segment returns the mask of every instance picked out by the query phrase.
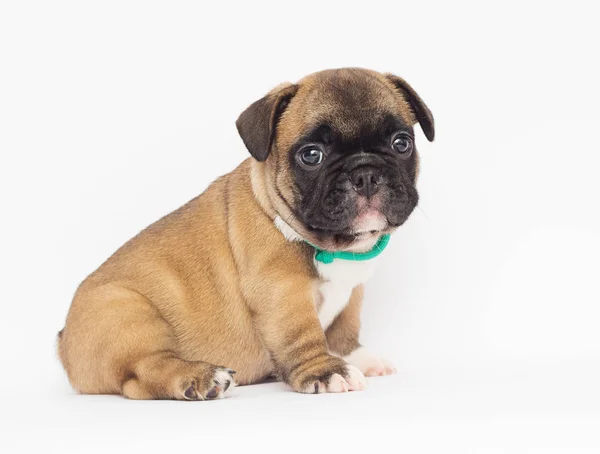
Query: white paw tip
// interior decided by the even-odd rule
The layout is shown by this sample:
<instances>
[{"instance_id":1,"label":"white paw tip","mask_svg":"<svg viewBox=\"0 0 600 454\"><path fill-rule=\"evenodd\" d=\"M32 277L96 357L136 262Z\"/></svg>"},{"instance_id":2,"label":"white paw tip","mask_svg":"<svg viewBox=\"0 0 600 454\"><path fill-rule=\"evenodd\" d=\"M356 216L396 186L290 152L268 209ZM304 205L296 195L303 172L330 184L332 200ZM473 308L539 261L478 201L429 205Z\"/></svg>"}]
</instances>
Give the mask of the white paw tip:
<instances>
[{"instance_id":1,"label":"white paw tip","mask_svg":"<svg viewBox=\"0 0 600 454\"><path fill-rule=\"evenodd\" d=\"M359 368L365 375L371 377L376 376L389 375L397 372L396 370L390 362L383 358L374 355L365 348L364 347L360 347L344 358L349 363Z\"/></svg>"},{"instance_id":2,"label":"white paw tip","mask_svg":"<svg viewBox=\"0 0 600 454\"><path fill-rule=\"evenodd\" d=\"M328 385L328 392L349 392L349 386L345 379L341 375L337 374L333 374L330 379Z\"/></svg>"},{"instance_id":3,"label":"white paw tip","mask_svg":"<svg viewBox=\"0 0 600 454\"><path fill-rule=\"evenodd\" d=\"M366 379L362 372L356 367L349 364L347 367L348 376L347 380L349 385L349 390L354 391L358 391L366 389L367 385Z\"/></svg>"},{"instance_id":4,"label":"white paw tip","mask_svg":"<svg viewBox=\"0 0 600 454\"><path fill-rule=\"evenodd\" d=\"M220 369L215 373L214 380L218 383L217 387L219 391L218 398L223 397L224 394L234 388L236 384L232 374L224 369Z\"/></svg>"}]
</instances>

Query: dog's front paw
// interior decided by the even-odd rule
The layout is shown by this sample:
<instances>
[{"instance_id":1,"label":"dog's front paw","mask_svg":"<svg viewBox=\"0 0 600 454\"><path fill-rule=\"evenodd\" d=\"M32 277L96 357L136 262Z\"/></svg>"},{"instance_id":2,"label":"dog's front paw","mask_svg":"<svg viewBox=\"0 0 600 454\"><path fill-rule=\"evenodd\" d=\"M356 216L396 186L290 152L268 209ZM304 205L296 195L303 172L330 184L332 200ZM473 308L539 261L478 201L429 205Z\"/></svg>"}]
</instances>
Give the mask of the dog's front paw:
<instances>
[{"instance_id":1,"label":"dog's front paw","mask_svg":"<svg viewBox=\"0 0 600 454\"><path fill-rule=\"evenodd\" d=\"M371 353L365 347L359 347L350 354L343 358L349 363L353 365L359 369L365 376L377 376L388 375L396 373L395 367L388 361Z\"/></svg>"},{"instance_id":2,"label":"dog's front paw","mask_svg":"<svg viewBox=\"0 0 600 454\"><path fill-rule=\"evenodd\" d=\"M307 363L300 365L295 372L291 372L288 382L296 391L304 393L335 393L353 391L359 391L365 389L367 384L364 376L360 370L340 358L329 355L326 357L322 357L314 359Z\"/></svg>"}]
</instances>

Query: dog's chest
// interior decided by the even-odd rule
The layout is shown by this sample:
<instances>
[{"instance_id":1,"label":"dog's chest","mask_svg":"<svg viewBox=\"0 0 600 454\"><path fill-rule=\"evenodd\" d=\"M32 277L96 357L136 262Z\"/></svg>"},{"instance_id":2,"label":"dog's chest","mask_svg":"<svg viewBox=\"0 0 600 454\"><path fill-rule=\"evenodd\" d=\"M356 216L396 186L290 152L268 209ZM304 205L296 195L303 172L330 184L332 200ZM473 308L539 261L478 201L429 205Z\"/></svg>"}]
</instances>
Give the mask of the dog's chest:
<instances>
[{"instance_id":1,"label":"dog's chest","mask_svg":"<svg viewBox=\"0 0 600 454\"><path fill-rule=\"evenodd\" d=\"M321 301L318 312L320 322L323 329L327 329L334 319L345 307L348 304L353 288L367 281L374 274L376 259L364 261L352 261L335 259L332 263L326 264L320 262L316 262L316 267L320 277L324 281L319 285L319 290Z\"/></svg>"}]
</instances>

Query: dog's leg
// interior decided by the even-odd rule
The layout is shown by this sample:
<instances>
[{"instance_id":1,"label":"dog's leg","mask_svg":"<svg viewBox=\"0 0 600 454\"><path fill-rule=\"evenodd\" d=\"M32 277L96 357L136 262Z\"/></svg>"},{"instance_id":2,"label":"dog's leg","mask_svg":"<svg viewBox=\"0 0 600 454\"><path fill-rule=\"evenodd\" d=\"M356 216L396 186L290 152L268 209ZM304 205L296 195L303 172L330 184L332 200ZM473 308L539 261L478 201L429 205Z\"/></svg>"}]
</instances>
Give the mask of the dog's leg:
<instances>
[{"instance_id":1,"label":"dog's leg","mask_svg":"<svg viewBox=\"0 0 600 454\"><path fill-rule=\"evenodd\" d=\"M162 399L201 400L219 398L234 384L232 370L199 361L186 361L178 357L176 340L170 326L150 301L137 292L110 284L77 295L70 311L65 328L59 335L59 354L73 387L83 393L106 393L121 394L132 399Z\"/></svg>"},{"instance_id":2,"label":"dog's leg","mask_svg":"<svg viewBox=\"0 0 600 454\"><path fill-rule=\"evenodd\" d=\"M133 366L135 373L122 386L122 395L132 399L167 399L190 400L208 400L223 397L225 392L234 384L232 370L199 361L195 362L183 360L169 353L156 352L137 361Z\"/></svg>"},{"instance_id":3,"label":"dog's leg","mask_svg":"<svg viewBox=\"0 0 600 454\"><path fill-rule=\"evenodd\" d=\"M331 352L341 357L349 354L361 346L359 342L360 320L360 312L363 298L364 286L361 284L353 289L349 302L326 330L326 335L328 346Z\"/></svg>"},{"instance_id":4,"label":"dog's leg","mask_svg":"<svg viewBox=\"0 0 600 454\"><path fill-rule=\"evenodd\" d=\"M261 335L264 344L271 353L279 374L294 390L305 393L344 392L363 389L366 385L366 380L359 370L342 359L329 353L325 337L318 318L314 302L314 285L310 277L303 281L296 277L279 277L263 281L263 287L259 293L248 295L255 315L255 323ZM266 273L266 275L281 274L281 269Z\"/></svg>"},{"instance_id":5,"label":"dog's leg","mask_svg":"<svg viewBox=\"0 0 600 454\"><path fill-rule=\"evenodd\" d=\"M359 285L353 289L349 303L330 325L326 332L327 343L331 352L341 357L349 363L355 366L366 376L375 376L393 374L396 370L390 362L369 352L365 347L361 346L359 342L360 320L360 312L362 304L363 294L363 285Z\"/></svg>"}]
</instances>

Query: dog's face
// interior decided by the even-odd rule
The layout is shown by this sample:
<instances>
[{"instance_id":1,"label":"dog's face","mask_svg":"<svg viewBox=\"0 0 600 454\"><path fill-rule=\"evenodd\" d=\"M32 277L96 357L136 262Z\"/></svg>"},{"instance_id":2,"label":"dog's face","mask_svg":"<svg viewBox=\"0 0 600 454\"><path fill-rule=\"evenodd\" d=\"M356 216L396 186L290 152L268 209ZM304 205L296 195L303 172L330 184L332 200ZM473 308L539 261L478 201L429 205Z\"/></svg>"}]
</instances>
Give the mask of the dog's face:
<instances>
[{"instance_id":1,"label":"dog's face","mask_svg":"<svg viewBox=\"0 0 600 454\"><path fill-rule=\"evenodd\" d=\"M239 118L237 124L241 136L252 155L265 163L271 202L283 220L309 242L330 250L354 248L360 249L362 244L369 247L382 233L389 233L405 222L417 204L418 196L415 184L418 171L418 158L415 146L413 125L419 121L429 141L434 139L434 127L431 112L408 84L398 77L360 69L340 69L315 73L303 79L297 84L280 86L248 108Z\"/></svg>"}]
</instances>

